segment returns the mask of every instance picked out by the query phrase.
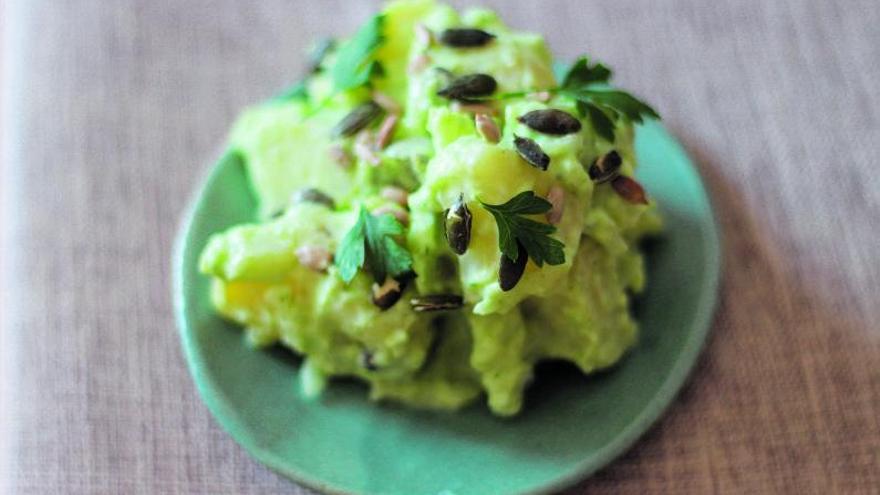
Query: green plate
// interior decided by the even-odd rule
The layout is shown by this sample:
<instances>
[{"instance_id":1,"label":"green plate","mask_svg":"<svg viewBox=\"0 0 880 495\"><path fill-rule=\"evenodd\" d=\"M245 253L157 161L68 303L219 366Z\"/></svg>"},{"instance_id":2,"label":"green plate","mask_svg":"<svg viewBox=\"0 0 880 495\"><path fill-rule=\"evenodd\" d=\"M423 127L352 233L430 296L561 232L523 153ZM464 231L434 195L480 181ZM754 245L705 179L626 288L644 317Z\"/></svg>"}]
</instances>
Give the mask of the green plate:
<instances>
[{"instance_id":1,"label":"green plate","mask_svg":"<svg viewBox=\"0 0 880 495\"><path fill-rule=\"evenodd\" d=\"M242 167L233 159L221 159L202 185L185 217L174 260L174 300L185 354L201 396L222 426L259 461L301 483L329 492L368 494L487 494L540 493L559 489L595 472L624 451L655 422L679 390L695 362L708 331L715 303L720 269L720 250L717 230L707 195L697 171L678 142L656 121L639 127L636 143L640 180L661 205L666 223L665 237L649 246L647 290L633 308L642 328L639 344L615 369L588 377L559 365L541 368L529 392L523 414L513 419L496 419L482 403L456 414L423 412L368 402L366 387L354 382L333 382L319 401L304 400L295 388L299 362L286 352L249 349L240 329L216 316L209 301L209 280L196 271L199 254L210 234L254 218L255 208Z\"/></svg>"}]
</instances>

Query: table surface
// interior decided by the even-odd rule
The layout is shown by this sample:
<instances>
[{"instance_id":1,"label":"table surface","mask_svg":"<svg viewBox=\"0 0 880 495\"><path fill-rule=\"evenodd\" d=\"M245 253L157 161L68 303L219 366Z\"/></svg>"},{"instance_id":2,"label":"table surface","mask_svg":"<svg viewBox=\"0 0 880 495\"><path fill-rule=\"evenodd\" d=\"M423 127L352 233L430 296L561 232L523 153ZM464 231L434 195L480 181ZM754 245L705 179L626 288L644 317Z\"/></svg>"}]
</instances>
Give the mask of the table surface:
<instances>
[{"instance_id":1,"label":"table surface","mask_svg":"<svg viewBox=\"0 0 880 495\"><path fill-rule=\"evenodd\" d=\"M242 108L298 78L307 41L324 34L349 32L376 7L376 2L195 0L190 2L8 0L2 89L4 164L0 178L0 264L0 491L7 493L307 493L256 463L219 428L197 396L179 347L170 298L170 253L177 223L192 188L222 145L227 126ZM573 1L492 2L512 25L544 33L561 59L587 51L616 67L619 83L650 100L693 155L710 188L724 235L724 275L714 331L694 375L667 414L629 453L570 493L868 493L880 486L880 144L880 5L876 0L707 2L700 0Z\"/></svg>"}]
</instances>

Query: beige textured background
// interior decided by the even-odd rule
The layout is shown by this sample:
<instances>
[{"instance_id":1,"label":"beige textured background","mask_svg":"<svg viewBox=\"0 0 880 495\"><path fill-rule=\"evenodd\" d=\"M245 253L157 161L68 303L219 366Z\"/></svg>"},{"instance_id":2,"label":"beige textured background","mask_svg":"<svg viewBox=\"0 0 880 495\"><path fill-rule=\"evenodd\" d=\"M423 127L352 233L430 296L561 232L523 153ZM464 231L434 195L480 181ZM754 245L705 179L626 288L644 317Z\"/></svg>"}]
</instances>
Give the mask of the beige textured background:
<instances>
[{"instance_id":1,"label":"beige textured background","mask_svg":"<svg viewBox=\"0 0 880 495\"><path fill-rule=\"evenodd\" d=\"M266 96L299 76L305 42L322 33L349 32L374 8L375 2L267 0L163 1L9 0L2 86L4 165L0 179L0 264L0 493L146 493L252 494L306 492L255 463L219 429L197 397L179 348L169 300L169 256L177 219L198 176L222 144L225 129L243 105ZM501 8L512 25L545 32L557 53L566 59L586 50L616 67L619 83L652 101L696 158L712 192L725 237L725 274L714 332L695 375L664 419L624 457L570 493L879 493L880 482L880 26L878 0L814 0L710 2L700 0L608 1L484 2Z\"/></svg>"}]
</instances>

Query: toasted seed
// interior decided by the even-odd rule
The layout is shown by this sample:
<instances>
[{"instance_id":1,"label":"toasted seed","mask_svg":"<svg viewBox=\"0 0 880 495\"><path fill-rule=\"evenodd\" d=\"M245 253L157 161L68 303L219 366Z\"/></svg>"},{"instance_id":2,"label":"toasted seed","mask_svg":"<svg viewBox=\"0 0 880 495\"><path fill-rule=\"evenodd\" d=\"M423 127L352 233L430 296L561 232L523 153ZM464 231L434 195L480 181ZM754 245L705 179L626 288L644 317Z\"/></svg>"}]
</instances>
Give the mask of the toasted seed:
<instances>
[{"instance_id":1,"label":"toasted seed","mask_svg":"<svg viewBox=\"0 0 880 495\"><path fill-rule=\"evenodd\" d=\"M382 108L373 101L369 101L360 105L354 109L348 114L333 128L332 133L334 137L345 137L353 135L365 128L374 120L378 117L381 112Z\"/></svg>"},{"instance_id":2,"label":"toasted seed","mask_svg":"<svg viewBox=\"0 0 880 495\"><path fill-rule=\"evenodd\" d=\"M419 45L426 47L430 46L434 40L434 36L431 30L423 24L420 23L415 26L415 38Z\"/></svg>"},{"instance_id":3,"label":"toasted seed","mask_svg":"<svg viewBox=\"0 0 880 495\"><path fill-rule=\"evenodd\" d=\"M588 170L588 174L593 181L599 184L607 182L618 177L622 161L620 156L614 149L610 152L600 156L592 163Z\"/></svg>"},{"instance_id":4,"label":"toasted seed","mask_svg":"<svg viewBox=\"0 0 880 495\"><path fill-rule=\"evenodd\" d=\"M497 88L497 82L492 76L485 74L478 73L463 76L456 78L445 87L437 92L437 95L449 99L470 102L472 99L491 95Z\"/></svg>"},{"instance_id":5,"label":"toasted seed","mask_svg":"<svg viewBox=\"0 0 880 495\"><path fill-rule=\"evenodd\" d=\"M368 130L363 130L357 134L353 148L355 155L360 159L376 167L382 163L376 149L376 140L373 133Z\"/></svg>"},{"instance_id":6,"label":"toasted seed","mask_svg":"<svg viewBox=\"0 0 880 495\"><path fill-rule=\"evenodd\" d=\"M519 122L541 133L553 135L563 135L575 133L581 130L581 123L577 118L566 112L556 109L542 109L528 112L518 118Z\"/></svg>"},{"instance_id":7,"label":"toasted seed","mask_svg":"<svg viewBox=\"0 0 880 495\"><path fill-rule=\"evenodd\" d=\"M291 196L290 202L293 204L304 203L304 202L320 204L325 206L330 209L335 209L335 203L332 197L317 189L313 188L305 188L294 192Z\"/></svg>"},{"instance_id":8,"label":"toasted seed","mask_svg":"<svg viewBox=\"0 0 880 495\"><path fill-rule=\"evenodd\" d=\"M385 186L380 192L380 196L401 206L407 207L408 201L408 192L400 187L390 186Z\"/></svg>"},{"instance_id":9,"label":"toasted seed","mask_svg":"<svg viewBox=\"0 0 880 495\"><path fill-rule=\"evenodd\" d=\"M372 286L372 303L384 311L393 306L400 298L405 285L391 277L387 277L381 286L375 282Z\"/></svg>"},{"instance_id":10,"label":"toasted seed","mask_svg":"<svg viewBox=\"0 0 880 495\"><path fill-rule=\"evenodd\" d=\"M472 222L472 215L463 199L463 194L459 198L445 213L445 233L448 244L454 253L461 255L467 251L470 242Z\"/></svg>"},{"instance_id":11,"label":"toasted seed","mask_svg":"<svg viewBox=\"0 0 880 495\"><path fill-rule=\"evenodd\" d=\"M390 114L385 117L377 132L376 145L376 149L384 149L390 142L399 118L397 114Z\"/></svg>"},{"instance_id":12,"label":"toasted seed","mask_svg":"<svg viewBox=\"0 0 880 495\"><path fill-rule=\"evenodd\" d=\"M332 255L325 247L310 245L299 246L294 252L300 264L315 271L322 272L327 270L332 260Z\"/></svg>"},{"instance_id":13,"label":"toasted seed","mask_svg":"<svg viewBox=\"0 0 880 495\"><path fill-rule=\"evenodd\" d=\"M553 185L549 190L546 199L551 205L551 209L546 214L546 219L550 224L555 225L560 222L564 212L565 192L561 186L557 185Z\"/></svg>"},{"instance_id":14,"label":"toasted seed","mask_svg":"<svg viewBox=\"0 0 880 495\"><path fill-rule=\"evenodd\" d=\"M339 144L334 144L328 149L328 153L330 157L336 164L345 169L351 168L352 162L352 158L348 152Z\"/></svg>"},{"instance_id":15,"label":"toasted seed","mask_svg":"<svg viewBox=\"0 0 880 495\"><path fill-rule=\"evenodd\" d=\"M410 220L408 212L398 207L386 204L375 209L370 212L374 215L379 216L385 214L389 214L396 218L400 223L404 225L408 225Z\"/></svg>"},{"instance_id":16,"label":"toasted seed","mask_svg":"<svg viewBox=\"0 0 880 495\"><path fill-rule=\"evenodd\" d=\"M372 93L372 100L381 107L386 113L397 114L401 113L401 107L395 100L388 95L375 89Z\"/></svg>"},{"instance_id":17,"label":"toasted seed","mask_svg":"<svg viewBox=\"0 0 880 495\"><path fill-rule=\"evenodd\" d=\"M369 371L376 371L378 368L374 361L374 356L373 352L368 349L364 348L361 352L359 356L359 362L362 367Z\"/></svg>"},{"instance_id":18,"label":"toasted seed","mask_svg":"<svg viewBox=\"0 0 880 495\"><path fill-rule=\"evenodd\" d=\"M431 62L430 57L426 54L422 53L415 56L410 62L407 67L407 72L410 74L417 74L422 72Z\"/></svg>"},{"instance_id":19,"label":"toasted seed","mask_svg":"<svg viewBox=\"0 0 880 495\"><path fill-rule=\"evenodd\" d=\"M514 144L519 155L527 162L535 167L545 171L549 168L550 158L534 140L514 135Z\"/></svg>"},{"instance_id":20,"label":"toasted seed","mask_svg":"<svg viewBox=\"0 0 880 495\"><path fill-rule=\"evenodd\" d=\"M437 295L429 295L413 298L409 301L415 312L423 312L449 310L460 309L463 305L463 297L459 295L447 294L441 294Z\"/></svg>"},{"instance_id":21,"label":"toasted seed","mask_svg":"<svg viewBox=\"0 0 880 495\"><path fill-rule=\"evenodd\" d=\"M627 201L634 204L649 204L643 187L638 182L631 178L621 175L612 180L611 185L617 194Z\"/></svg>"},{"instance_id":22,"label":"toasted seed","mask_svg":"<svg viewBox=\"0 0 880 495\"><path fill-rule=\"evenodd\" d=\"M472 28L454 28L444 30L441 34L439 38L440 43L451 47L462 48L478 47L486 44L493 40L496 36L483 30Z\"/></svg>"},{"instance_id":23,"label":"toasted seed","mask_svg":"<svg viewBox=\"0 0 880 495\"><path fill-rule=\"evenodd\" d=\"M491 143L498 143L501 137L499 128L493 119L488 115L484 113L477 113L475 116L475 125L477 130L485 140Z\"/></svg>"},{"instance_id":24,"label":"toasted seed","mask_svg":"<svg viewBox=\"0 0 880 495\"><path fill-rule=\"evenodd\" d=\"M517 240L518 257L516 261L511 260L507 255L502 254L500 263L499 274L499 284L502 291L508 291L514 288L521 278L525 270L526 265L528 261L528 255L523 245Z\"/></svg>"}]
</instances>

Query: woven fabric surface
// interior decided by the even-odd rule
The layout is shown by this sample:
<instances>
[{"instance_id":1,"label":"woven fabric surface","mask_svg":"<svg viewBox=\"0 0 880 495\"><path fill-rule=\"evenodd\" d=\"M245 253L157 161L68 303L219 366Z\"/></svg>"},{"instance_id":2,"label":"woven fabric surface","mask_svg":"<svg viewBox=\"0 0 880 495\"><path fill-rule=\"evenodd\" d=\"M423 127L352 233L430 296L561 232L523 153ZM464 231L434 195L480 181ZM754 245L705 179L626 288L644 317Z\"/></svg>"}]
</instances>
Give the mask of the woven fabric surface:
<instances>
[{"instance_id":1,"label":"woven fabric surface","mask_svg":"<svg viewBox=\"0 0 880 495\"><path fill-rule=\"evenodd\" d=\"M256 463L219 428L198 398L179 346L170 297L170 256L178 219L203 170L215 157L237 112L298 78L304 64L303 51L313 37L351 31L377 7L377 2L196 0L187 2L7 0L2 80L4 161L0 181L0 330L0 494L159 493L229 494L310 493ZM723 232L724 274L714 330L694 375L666 415L631 451L569 493L876 493L880 486L880 63L880 4L875 0L813 0L710 2L698 0L486 2L515 27L545 33L555 53L564 60L587 51L614 66L618 83L651 101L693 156L708 183Z\"/></svg>"}]
</instances>

